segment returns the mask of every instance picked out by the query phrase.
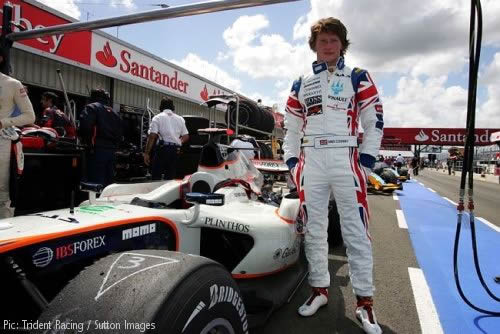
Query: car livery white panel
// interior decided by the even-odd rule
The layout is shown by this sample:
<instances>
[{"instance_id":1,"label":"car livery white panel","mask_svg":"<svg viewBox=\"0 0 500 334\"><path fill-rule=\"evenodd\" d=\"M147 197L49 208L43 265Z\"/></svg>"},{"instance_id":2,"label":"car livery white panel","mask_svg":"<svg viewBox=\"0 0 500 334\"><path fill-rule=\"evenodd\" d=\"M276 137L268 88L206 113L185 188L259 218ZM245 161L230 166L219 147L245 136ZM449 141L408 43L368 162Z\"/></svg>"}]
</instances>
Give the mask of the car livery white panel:
<instances>
[{"instance_id":1,"label":"car livery white panel","mask_svg":"<svg viewBox=\"0 0 500 334\"><path fill-rule=\"evenodd\" d=\"M245 193L239 188L224 188L216 193L225 193L226 201L224 208L201 205L199 218L191 227L207 227L250 235L254 240L254 246L244 259L231 272L236 275L241 274L264 275L282 269L296 262L299 256L300 238L295 232L295 225L278 216L278 208L262 203L248 200ZM246 196L240 196L241 192ZM298 206L298 201L294 204Z\"/></svg>"}]
</instances>

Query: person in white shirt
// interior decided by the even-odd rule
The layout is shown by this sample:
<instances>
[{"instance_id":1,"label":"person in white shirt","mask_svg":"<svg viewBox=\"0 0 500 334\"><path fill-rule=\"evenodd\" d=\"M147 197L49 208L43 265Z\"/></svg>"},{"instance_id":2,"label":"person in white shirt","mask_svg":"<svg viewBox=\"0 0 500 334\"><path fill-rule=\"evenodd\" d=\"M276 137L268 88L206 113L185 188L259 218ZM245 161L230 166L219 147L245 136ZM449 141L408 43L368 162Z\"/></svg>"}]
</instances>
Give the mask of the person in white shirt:
<instances>
[{"instance_id":1,"label":"person in white shirt","mask_svg":"<svg viewBox=\"0 0 500 334\"><path fill-rule=\"evenodd\" d=\"M6 128L13 126L22 126L34 123L35 117L32 105L24 88L21 82L7 75L0 73L0 133ZM9 189L10 171L11 149L11 140L6 136L0 135L0 219L13 216L15 209L10 207L10 194ZM20 112L14 118L12 114L16 106ZM0 64L3 62L4 58L0 53Z\"/></svg>"},{"instance_id":2,"label":"person in white shirt","mask_svg":"<svg viewBox=\"0 0 500 334\"><path fill-rule=\"evenodd\" d=\"M396 167L399 168L403 167L405 164L405 159L401 156L403 155L399 154L398 155L396 158Z\"/></svg>"},{"instance_id":3,"label":"person in white shirt","mask_svg":"<svg viewBox=\"0 0 500 334\"><path fill-rule=\"evenodd\" d=\"M182 145L189 140L189 134L185 124L185 120L180 116L174 113L175 107L173 101L166 97L161 100L160 107L161 112L153 118L150 126L148 139L144 156L144 161L146 165L152 164L152 180L158 180L162 179L169 180L174 179L179 152ZM151 152L156 143L156 149L155 154L151 162Z\"/></svg>"}]
</instances>

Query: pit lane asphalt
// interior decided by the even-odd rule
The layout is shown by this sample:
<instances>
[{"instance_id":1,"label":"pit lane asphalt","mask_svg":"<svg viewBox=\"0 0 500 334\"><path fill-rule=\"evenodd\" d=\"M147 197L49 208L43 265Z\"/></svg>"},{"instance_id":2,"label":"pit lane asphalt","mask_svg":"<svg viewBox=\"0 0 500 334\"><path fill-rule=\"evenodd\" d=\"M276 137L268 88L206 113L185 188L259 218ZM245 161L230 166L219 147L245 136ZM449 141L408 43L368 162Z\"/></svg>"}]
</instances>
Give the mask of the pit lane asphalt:
<instances>
[{"instance_id":1,"label":"pit lane asphalt","mask_svg":"<svg viewBox=\"0 0 500 334\"><path fill-rule=\"evenodd\" d=\"M473 186L474 193L475 213L476 217L480 217L484 218L493 224L500 227L500 219L499 221L498 216L500 201L500 197L499 193L500 189L500 184L496 183L487 182L475 179ZM434 169L425 169L415 178L419 181L424 184L424 186L435 190L441 197L446 197L455 202L458 202L460 179L460 175L450 175Z\"/></svg>"},{"instance_id":2,"label":"pit lane asphalt","mask_svg":"<svg viewBox=\"0 0 500 334\"><path fill-rule=\"evenodd\" d=\"M374 256L375 310L380 325L384 333L421 333L420 325L408 272L408 267L419 268L411 244L407 230L399 228L396 213L399 208L399 201L395 201L391 195L370 195L368 196L371 212L370 233L372 237ZM268 322L264 327L252 330L252 333L263 334L285 333L290 334L319 333L364 333L355 317L355 299L349 279L347 260L344 247L338 247L330 250L329 268L331 276L331 286L329 290L329 304L318 311L315 316L308 318L300 317L297 313L297 308L309 297L310 291L306 281L301 287L291 301L273 314Z\"/></svg>"},{"instance_id":3,"label":"pit lane asphalt","mask_svg":"<svg viewBox=\"0 0 500 334\"><path fill-rule=\"evenodd\" d=\"M379 323L384 333L422 333L407 268L419 268L407 231L398 227L395 210L400 208L400 204L390 196L378 195L368 195L371 212L370 232L372 236L374 252L375 308ZM307 283L303 284L292 300L272 315L265 327L253 330L252 333L262 334L281 333L363 333L354 315L355 300L349 280L347 262L344 249L340 247L330 250L331 258L329 266L332 279L329 304L312 317L304 319L298 315L296 310L310 294ZM498 190L500 186L497 184L474 180L474 197L477 217L483 217L496 226L500 226L497 216L499 200ZM457 175L451 175L425 168L416 179L426 187L435 190L437 194L457 202L460 179Z\"/></svg>"}]
</instances>

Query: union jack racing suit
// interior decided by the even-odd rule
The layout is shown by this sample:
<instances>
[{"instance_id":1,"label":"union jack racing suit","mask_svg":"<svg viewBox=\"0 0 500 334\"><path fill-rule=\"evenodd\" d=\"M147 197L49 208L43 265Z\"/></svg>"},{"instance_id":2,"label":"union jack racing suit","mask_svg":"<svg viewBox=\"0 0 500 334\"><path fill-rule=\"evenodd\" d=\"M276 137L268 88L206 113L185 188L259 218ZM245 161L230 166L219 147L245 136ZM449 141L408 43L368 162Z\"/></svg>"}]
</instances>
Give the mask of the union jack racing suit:
<instances>
[{"instance_id":1,"label":"union jack racing suit","mask_svg":"<svg viewBox=\"0 0 500 334\"><path fill-rule=\"evenodd\" d=\"M34 123L35 117L32 105L24 88L20 81L0 73L0 120L3 129L12 126L21 126ZM10 206L9 186L10 172L11 146L11 140L5 138L0 135L0 219L10 217L14 214L13 210ZM16 105L20 111L19 116L11 117Z\"/></svg>"},{"instance_id":2,"label":"union jack racing suit","mask_svg":"<svg viewBox=\"0 0 500 334\"><path fill-rule=\"evenodd\" d=\"M367 71L356 68L353 70L345 65L341 56L333 73L329 72L326 63L313 63L313 72L300 78L294 82L287 104L284 122L286 130L284 145L285 160L293 172L300 193L303 189L306 207L304 219L308 219L305 235L305 250L309 265L309 284L313 287L327 287L331 284L328 269L328 245L327 241L328 221L328 207L330 192L334 195L340 216L343 239L346 245L352 285L355 293L360 296L373 296L372 270L373 266L371 240L368 231L368 221L369 215L367 202L366 175L360 164L360 153L374 162L374 158L378 153L383 133L383 111L376 87ZM360 120L364 131L362 144L358 149L358 127ZM292 165L298 160L296 168Z\"/></svg>"}]
</instances>

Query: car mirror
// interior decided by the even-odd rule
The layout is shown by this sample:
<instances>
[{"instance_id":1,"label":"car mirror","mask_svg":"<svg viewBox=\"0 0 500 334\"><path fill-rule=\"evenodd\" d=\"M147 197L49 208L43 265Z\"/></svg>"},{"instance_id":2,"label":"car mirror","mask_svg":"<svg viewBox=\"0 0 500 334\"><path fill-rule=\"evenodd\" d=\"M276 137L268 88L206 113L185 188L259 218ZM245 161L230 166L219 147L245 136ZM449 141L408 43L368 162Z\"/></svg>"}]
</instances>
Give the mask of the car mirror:
<instances>
[{"instance_id":1,"label":"car mirror","mask_svg":"<svg viewBox=\"0 0 500 334\"><path fill-rule=\"evenodd\" d=\"M202 193L190 192L185 195L185 198L186 202L194 204L202 204L214 206L220 206L224 205L225 194L213 193Z\"/></svg>"}]
</instances>

